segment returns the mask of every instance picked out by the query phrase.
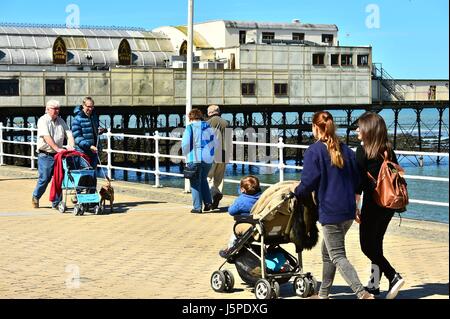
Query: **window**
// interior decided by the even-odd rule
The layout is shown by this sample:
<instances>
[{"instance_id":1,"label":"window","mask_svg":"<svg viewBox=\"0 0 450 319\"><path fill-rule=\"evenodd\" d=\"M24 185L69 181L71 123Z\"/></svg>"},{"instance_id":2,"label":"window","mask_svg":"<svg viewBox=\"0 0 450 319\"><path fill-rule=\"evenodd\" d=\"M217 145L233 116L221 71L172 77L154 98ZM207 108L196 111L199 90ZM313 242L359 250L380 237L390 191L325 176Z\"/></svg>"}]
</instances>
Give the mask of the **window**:
<instances>
[{"instance_id":1,"label":"window","mask_svg":"<svg viewBox=\"0 0 450 319\"><path fill-rule=\"evenodd\" d=\"M54 80L47 79L45 83L46 85L46 95L49 96L64 96L65 94L65 80L61 79L63 80L58 79Z\"/></svg>"},{"instance_id":2,"label":"window","mask_svg":"<svg viewBox=\"0 0 450 319\"><path fill-rule=\"evenodd\" d=\"M436 85L430 85L428 92L428 100L436 100Z\"/></svg>"},{"instance_id":3,"label":"window","mask_svg":"<svg viewBox=\"0 0 450 319\"><path fill-rule=\"evenodd\" d=\"M303 41L305 37L305 34L303 33L292 33L292 40L297 41Z\"/></svg>"},{"instance_id":4,"label":"window","mask_svg":"<svg viewBox=\"0 0 450 319\"><path fill-rule=\"evenodd\" d=\"M331 54L331 65L334 66L338 66L339 64L339 54Z\"/></svg>"},{"instance_id":5,"label":"window","mask_svg":"<svg viewBox=\"0 0 450 319\"><path fill-rule=\"evenodd\" d=\"M358 55L357 58L357 62L358 66L368 66L369 60L369 56L367 55Z\"/></svg>"},{"instance_id":6,"label":"window","mask_svg":"<svg viewBox=\"0 0 450 319\"><path fill-rule=\"evenodd\" d=\"M240 32L239 30L239 44L245 44L246 42L246 31L241 30Z\"/></svg>"},{"instance_id":7,"label":"window","mask_svg":"<svg viewBox=\"0 0 450 319\"><path fill-rule=\"evenodd\" d=\"M274 86L274 94L277 96L285 96L289 95L287 93L288 86L287 83L275 83Z\"/></svg>"},{"instance_id":8,"label":"window","mask_svg":"<svg viewBox=\"0 0 450 319\"><path fill-rule=\"evenodd\" d=\"M273 32L262 32L262 43L265 43L270 44L275 37L275 33Z\"/></svg>"},{"instance_id":9,"label":"window","mask_svg":"<svg viewBox=\"0 0 450 319\"><path fill-rule=\"evenodd\" d=\"M241 91L243 96L254 96L255 94L255 83L242 83L241 86Z\"/></svg>"},{"instance_id":10,"label":"window","mask_svg":"<svg viewBox=\"0 0 450 319\"><path fill-rule=\"evenodd\" d=\"M344 66L351 66L353 65L353 61L352 61L353 56L350 54L342 54L341 57L341 65Z\"/></svg>"},{"instance_id":11,"label":"window","mask_svg":"<svg viewBox=\"0 0 450 319\"><path fill-rule=\"evenodd\" d=\"M316 66L319 66L324 65L324 58L325 54L323 53L316 53L318 54L313 54L313 58L312 64Z\"/></svg>"},{"instance_id":12,"label":"window","mask_svg":"<svg viewBox=\"0 0 450 319\"><path fill-rule=\"evenodd\" d=\"M334 38L333 34L322 34L322 41L323 43L327 43L332 44L333 42L333 38Z\"/></svg>"},{"instance_id":13,"label":"window","mask_svg":"<svg viewBox=\"0 0 450 319\"><path fill-rule=\"evenodd\" d=\"M17 79L0 79L0 96L19 96L19 80Z\"/></svg>"}]
</instances>

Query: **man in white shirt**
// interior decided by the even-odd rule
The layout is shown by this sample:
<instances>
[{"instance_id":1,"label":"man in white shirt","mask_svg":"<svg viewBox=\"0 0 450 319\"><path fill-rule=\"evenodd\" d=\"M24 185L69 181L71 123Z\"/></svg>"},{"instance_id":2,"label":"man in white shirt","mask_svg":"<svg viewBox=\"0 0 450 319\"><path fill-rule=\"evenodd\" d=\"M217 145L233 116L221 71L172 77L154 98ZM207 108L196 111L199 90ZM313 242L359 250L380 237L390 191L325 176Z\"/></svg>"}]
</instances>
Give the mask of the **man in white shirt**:
<instances>
[{"instance_id":1,"label":"man in white shirt","mask_svg":"<svg viewBox=\"0 0 450 319\"><path fill-rule=\"evenodd\" d=\"M38 172L39 174L38 181L32 196L32 206L35 208L39 208L39 200L45 192L48 185L52 179L54 166L54 158L55 154L64 150L63 147L64 139L67 138L68 143L67 150L74 150L74 141L72 133L63 119L59 115L60 105L58 101L54 100L49 100L46 105L46 114L40 117L37 125L38 129L37 140L38 164ZM56 209L60 199L52 202L52 207Z\"/></svg>"}]
</instances>

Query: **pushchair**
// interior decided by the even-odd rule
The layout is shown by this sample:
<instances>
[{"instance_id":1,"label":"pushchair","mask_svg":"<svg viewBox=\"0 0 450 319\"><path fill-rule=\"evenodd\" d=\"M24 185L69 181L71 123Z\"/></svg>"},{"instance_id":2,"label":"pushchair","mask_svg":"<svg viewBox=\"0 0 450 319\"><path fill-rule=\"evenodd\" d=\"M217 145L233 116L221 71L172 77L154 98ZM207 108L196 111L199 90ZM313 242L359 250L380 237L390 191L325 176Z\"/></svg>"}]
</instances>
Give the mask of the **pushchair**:
<instances>
[{"instance_id":1,"label":"pushchair","mask_svg":"<svg viewBox=\"0 0 450 319\"><path fill-rule=\"evenodd\" d=\"M93 209L93 213L97 215L103 213L103 208L100 204L100 197L96 189L96 176L95 171L91 166L87 160L80 156L73 155L62 159L62 163L64 176L62 181L63 201L62 199L58 206L59 213L64 213L67 208L67 195L76 196L76 202L73 208L73 215L84 215L85 212L89 212L92 207Z\"/></svg>"},{"instance_id":2,"label":"pushchair","mask_svg":"<svg viewBox=\"0 0 450 319\"><path fill-rule=\"evenodd\" d=\"M298 184L298 181L288 181L275 184L268 188L257 201L252 209L250 216L237 216L233 229L237 239L232 247L227 250L225 260L217 271L212 272L210 283L213 290L217 292L232 292L234 284L234 279L231 271L221 268L227 263L234 264L239 275L244 282L250 286L254 286L254 292L257 299L265 299L278 298L280 294L280 285L288 282L294 276L293 287L296 295L304 298L317 293L317 281L310 272L303 272L302 250L314 248L318 240L318 229L316 223L318 219L317 207L312 196L300 203L290 189L293 183ZM297 258L290 254L279 245L293 242L296 246Z\"/></svg>"}]
</instances>

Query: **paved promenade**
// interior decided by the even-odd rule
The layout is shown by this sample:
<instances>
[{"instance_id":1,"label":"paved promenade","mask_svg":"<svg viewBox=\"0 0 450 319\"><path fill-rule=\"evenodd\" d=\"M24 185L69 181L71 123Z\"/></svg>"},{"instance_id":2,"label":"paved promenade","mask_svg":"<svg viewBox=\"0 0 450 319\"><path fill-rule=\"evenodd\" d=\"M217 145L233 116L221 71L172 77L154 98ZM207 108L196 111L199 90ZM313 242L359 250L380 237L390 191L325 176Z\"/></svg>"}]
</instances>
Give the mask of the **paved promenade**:
<instances>
[{"instance_id":1,"label":"paved promenade","mask_svg":"<svg viewBox=\"0 0 450 319\"><path fill-rule=\"evenodd\" d=\"M236 284L234 293L224 294L214 293L209 284L211 273L219 267L223 260L218 254L218 250L227 242L233 221L226 211L196 215L190 213L190 194L183 194L181 189L162 188L158 189L149 186L123 182L113 182L117 194L114 214L75 216L69 213L63 214L51 209L48 200L48 192L42 197L40 210L31 208L31 194L35 185L37 173L26 168L3 166L0 170L0 298L223 298L254 299L254 295L241 281L233 265L226 265L235 275ZM397 298L449 298L449 229L447 224L408 220L404 218L400 228L397 219L392 220L385 238L385 251L394 266L407 281ZM369 276L369 262L360 251L358 237L358 226L354 224L347 237L348 256L360 275L364 284ZM304 252L304 269L313 273L320 282L321 275L321 262L319 244L313 250ZM332 298L341 299L355 298L341 276L337 273ZM281 298L296 298L291 284L282 286ZM384 298L388 283L384 278L381 284L382 293L379 298ZM232 202L234 197L224 197L223 206ZM293 251L293 245L288 245L288 251Z\"/></svg>"}]
</instances>

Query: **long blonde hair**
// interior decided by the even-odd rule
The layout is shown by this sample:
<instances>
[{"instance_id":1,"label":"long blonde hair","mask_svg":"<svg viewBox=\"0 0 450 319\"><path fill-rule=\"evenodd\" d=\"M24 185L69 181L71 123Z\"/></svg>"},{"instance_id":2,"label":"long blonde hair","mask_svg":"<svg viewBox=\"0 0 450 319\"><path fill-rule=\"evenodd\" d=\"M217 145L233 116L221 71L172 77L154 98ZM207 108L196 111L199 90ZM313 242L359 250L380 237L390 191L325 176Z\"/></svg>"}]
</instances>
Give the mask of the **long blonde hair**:
<instances>
[{"instance_id":1,"label":"long blonde hair","mask_svg":"<svg viewBox=\"0 0 450 319\"><path fill-rule=\"evenodd\" d=\"M321 141L326 143L328 151L330 155L332 165L333 165L339 168L344 168L344 160L343 156L341 152L341 148L339 139L336 134L336 127L334 123L332 115L326 111L319 111L314 114L312 122L316 125L321 134Z\"/></svg>"},{"instance_id":2,"label":"long blonde hair","mask_svg":"<svg viewBox=\"0 0 450 319\"><path fill-rule=\"evenodd\" d=\"M358 124L361 135L364 147L365 153L368 159L374 159L383 154L386 150L390 156L392 150L392 146L388 139L387 128L384 120L379 114L371 112L366 112L358 118Z\"/></svg>"}]
</instances>

